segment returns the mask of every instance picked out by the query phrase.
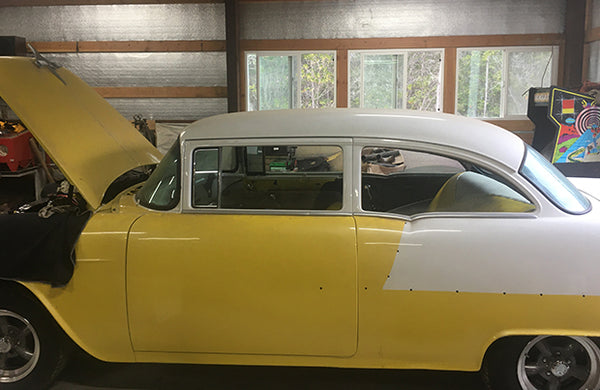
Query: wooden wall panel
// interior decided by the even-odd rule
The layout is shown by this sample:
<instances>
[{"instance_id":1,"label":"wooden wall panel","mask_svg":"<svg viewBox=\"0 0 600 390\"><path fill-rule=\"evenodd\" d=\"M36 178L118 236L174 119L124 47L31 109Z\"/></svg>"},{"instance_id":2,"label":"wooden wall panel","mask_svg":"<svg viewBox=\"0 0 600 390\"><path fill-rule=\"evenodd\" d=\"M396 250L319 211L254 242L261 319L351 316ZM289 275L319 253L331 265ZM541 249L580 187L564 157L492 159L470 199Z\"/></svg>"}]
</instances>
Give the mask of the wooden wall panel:
<instances>
[{"instance_id":1,"label":"wooden wall panel","mask_svg":"<svg viewBox=\"0 0 600 390\"><path fill-rule=\"evenodd\" d=\"M29 42L39 53L83 53L112 52L208 52L209 51L222 52L226 50L226 40L184 40L172 41L169 40L165 41L87 41L65 42Z\"/></svg>"},{"instance_id":2,"label":"wooden wall panel","mask_svg":"<svg viewBox=\"0 0 600 390\"><path fill-rule=\"evenodd\" d=\"M95 89L103 98L223 98L227 97L227 87L96 87Z\"/></svg>"},{"instance_id":3,"label":"wooden wall panel","mask_svg":"<svg viewBox=\"0 0 600 390\"><path fill-rule=\"evenodd\" d=\"M245 51L276 50L349 50L383 49L426 48L475 47L518 46L557 45L564 40L563 34L521 34L518 35L445 36L429 37L368 38L352 39L304 39L282 40L240 40L241 49Z\"/></svg>"},{"instance_id":4,"label":"wooden wall panel","mask_svg":"<svg viewBox=\"0 0 600 390\"><path fill-rule=\"evenodd\" d=\"M455 112L456 88L456 75L457 53L457 48L446 48L444 52L444 75L443 84L443 112L454 114Z\"/></svg>"}]
</instances>

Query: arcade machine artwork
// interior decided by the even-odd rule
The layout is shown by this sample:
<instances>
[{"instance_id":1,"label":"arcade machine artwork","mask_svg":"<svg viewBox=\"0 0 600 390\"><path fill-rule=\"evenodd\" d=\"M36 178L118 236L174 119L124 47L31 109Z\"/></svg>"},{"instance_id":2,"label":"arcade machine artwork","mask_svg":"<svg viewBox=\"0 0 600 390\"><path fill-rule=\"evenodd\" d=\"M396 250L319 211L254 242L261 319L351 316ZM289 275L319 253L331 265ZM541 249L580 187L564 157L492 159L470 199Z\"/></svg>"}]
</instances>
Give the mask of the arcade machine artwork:
<instances>
[{"instance_id":1,"label":"arcade machine artwork","mask_svg":"<svg viewBox=\"0 0 600 390\"><path fill-rule=\"evenodd\" d=\"M600 107L596 106L594 97L589 95L553 87L530 90L528 117L535 123L535 131L532 146L538 150L564 173L579 176L597 176L600 162Z\"/></svg>"},{"instance_id":2,"label":"arcade machine artwork","mask_svg":"<svg viewBox=\"0 0 600 390\"><path fill-rule=\"evenodd\" d=\"M554 88L549 113L550 118L558 124L559 130L556 144L552 159L552 163L585 162L593 162L600 161L600 150L598 142L600 138L600 108L592 105L594 99L587 95L578 94Z\"/></svg>"}]
</instances>

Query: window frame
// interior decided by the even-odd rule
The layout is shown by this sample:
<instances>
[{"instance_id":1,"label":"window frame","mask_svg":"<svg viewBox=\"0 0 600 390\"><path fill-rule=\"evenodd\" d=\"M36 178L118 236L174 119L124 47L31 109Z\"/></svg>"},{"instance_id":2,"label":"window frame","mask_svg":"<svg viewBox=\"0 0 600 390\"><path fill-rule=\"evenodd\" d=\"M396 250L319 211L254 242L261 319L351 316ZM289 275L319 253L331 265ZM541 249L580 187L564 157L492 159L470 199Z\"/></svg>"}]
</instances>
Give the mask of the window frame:
<instances>
[{"instance_id":1,"label":"window frame","mask_svg":"<svg viewBox=\"0 0 600 390\"><path fill-rule=\"evenodd\" d=\"M277 50L275 51L263 50L244 51L245 83L244 89L246 94L245 105L245 111L260 111L260 94L259 90L260 86L260 71L258 58L261 56L265 57L274 56L283 56L296 58L299 64L301 64L302 55L307 54L325 54L332 55L334 62L334 83L333 108L337 107L337 63L338 59L336 50ZM248 57L252 55L256 55L256 60L257 110L250 110L250 71L248 65ZM291 75L291 87L295 82L296 86L295 101L297 107L289 107L292 109L298 109L301 101L301 84L302 80L300 72L299 66L297 73Z\"/></svg>"},{"instance_id":2,"label":"window frame","mask_svg":"<svg viewBox=\"0 0 600 390\"><path fill-rule=\"evenodd\" d=\"M246 138L201 140L203 139L191 139L185 140L182 146L182 162L181 166L184 171L182 175L181 192L182 213L244 214L279 215L352 215L353 207L353 198L352 194L353 184L353 162L352 138L310 138L296 137L292 138L278 137L272 138ZM250 146L272 146L274 145L326 146L336 146L342 150L343 162L342 178L343 182L343 195L342 208L338 210L305 210L283 209L242 209L211 207L193 207L193 189L192 180L194 151L203 148L217 148L231 146L237 147Z\"/></svg>"},{"instance_id":3,"label":"window frame","mask_svg":"<svg viewBox=\"0 0 600 390\"><path fill-rule=\"evenodd\" d=\"M537 218L544 210L534 187L521 175L511 174L512 170L485 156L476 154L463 150L436 144L425 144L414 141L362 138L354 138L354 159L357 163L354 172L355 193L354 206L355 213L364 215L398 219L408 222L429 218L497 218L530 219ZM363 148L372 146L403 149L409 151L433 154L452 159L475 164L499 176L519 190L520 194L528 200L534 207L534 211L524 212L462 212L447 211L425 212L411 215L397 214L386 212L363 210L362 205L362 175L360 163Z\"/></svg>"},{"instance_id":4,"label":"window frame","mask_svg":"<svg viewBox=\"0 0 600 390\"><path fill-rule=\"evenodd\" d=\"M527 52L545 51L550 50L552 53L550 62L552 69L550 76L550 85L555 85L558 81L559 53L559 45L547 45L545 46L501 46L479 47L461 47L457 48L455 69L455 79L454 114L462 116L457 110L458 103L459 79L458 75L459 69L460 51L491 50L498 50L502 51L503 61L500 109L501 116L497 117L468 117L471 118L486 120L524 120L528 119L527 114L515 115L508 115L508 106L507 102L508 90L508 79L509 75L508 68L508 60L510 52L529 51Z\"/></svg>"},{"instance_id":5,"label":"window frame","mask_svg":"<svg viewBox=\"0 0 600 390\"><path fill-rule=\"evenodd\" d=\"M444 100L445 52L444 48L416 48L414 49L366 49L348 50L347 54L348 58L347 63L347 107L351 107L351 55L354 53L360 54L361 71L360 76L360 92L359 101L361 110L364 106L364 55L395 55L406 54L412 52L440 52L441 56L440 67L440 75L438 93L438 106L435 111L425 111L428 112L443 112L444 104ZM404 60L403 79L406 80L408 71L407 63L408 57L405 55ZM396 109L406 109L407 99L405 98L402 103L402 108ZM407 96L407 86L404 82L404 92L403 96Z\"/></svg>"}]
</instances>

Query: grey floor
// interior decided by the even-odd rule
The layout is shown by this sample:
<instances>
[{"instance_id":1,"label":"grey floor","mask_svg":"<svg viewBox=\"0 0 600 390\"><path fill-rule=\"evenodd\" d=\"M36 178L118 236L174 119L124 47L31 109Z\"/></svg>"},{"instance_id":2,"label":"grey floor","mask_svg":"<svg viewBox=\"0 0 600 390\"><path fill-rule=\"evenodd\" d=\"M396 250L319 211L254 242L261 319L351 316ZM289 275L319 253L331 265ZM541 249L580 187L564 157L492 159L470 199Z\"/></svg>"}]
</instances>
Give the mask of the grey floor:
<instances>
[{"instance_id":1,"label":"grey floor","mask_svg":"<svg viewBox=\"0 0 600 390\"><path fill-rule=\"evenodd\" d=\"M360 389L377 390L381 389L408 390L483 390L484 388L478 373L381 370L358 370L311 368L228 366L162 365L152 364L115 364L101 362L89 357L78 354L69 363L51 390L102 390L209 389Z\"/></svg>"}]
</instances>

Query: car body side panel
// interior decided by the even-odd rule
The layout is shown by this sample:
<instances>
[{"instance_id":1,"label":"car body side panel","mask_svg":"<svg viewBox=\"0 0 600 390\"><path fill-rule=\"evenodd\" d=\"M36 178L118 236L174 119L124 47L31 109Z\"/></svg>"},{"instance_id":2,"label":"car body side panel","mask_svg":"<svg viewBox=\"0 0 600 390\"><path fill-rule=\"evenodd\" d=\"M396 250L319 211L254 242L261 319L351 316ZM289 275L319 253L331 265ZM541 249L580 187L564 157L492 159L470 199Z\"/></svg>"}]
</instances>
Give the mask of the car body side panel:
<instances>
[{"instance_id":1,"label":"car body side panel","mask_svg":"<svg viewBox=\"0 0 600 390\"><path fill-rule=\"evenodd\" d=\"M131 228L127 267L128 301L133 346L136 351L300 355L350 356L355 353L357 341L357 282L355 228L352 216L233 215L196 213L181 214L153 213L141 217Z\"/></svg>"},{"instance_id":2,"label":"car body side panel","mask_svg":"<svg viewBox=\"0 0 600 390\"><path fill-rule=\"evenodd\" d=\"M392 218L356 216L359 248L359 310L360 325L358 359L364 359L385 367L421 368L463 370L478 370L486 349L495 339L509 335L562 334L600 336L600 297L593 284L598 275L580 271L594 268L595 256L580 249L585 236L578 227L589 231L593 225L590 219L563 221L562 227L568 231L558 238L555 229L536 229L531 225L540 224L557 225L533 219L510 219L510 226L498 218L477 219L459 218L425 218L410 222ZM495 290L500 280L506 280L506 290ZM446 236L457 230L464 230L462 235ZM516 244L511 246L503 241L503 235ZM533 237L535 231L550 238ZM401 238L395 237L394 231L402 231ZM581 287L580 294L574 293L575 286ZM543 288L537 279L542 279L547 287ZM509 230L503 232L499 225ZM545 247L536 243L545 242ZM521 239L514 236L528 236Z\"/></svg>"},{"instance_id":3,"label":"car body side panel","mask_svg":"<svg viewBox=\"0 0 600 390\"><path fill-rule=\"evenodd\" d=\"M399 219L359 215L355 217L358 255L358 279L352 284L358 287L359 313L358 344L356 354L347 357L295 355L190 352L169 346L174 352L132 350L128 331L125 298L125 240L128 229L142 211L132 207L121 209L123 213L97 213L90 221L77 247L79 261L74 278L66 288L56 289L36 283L24 284L38 297L69 335L86 351L103 360L120 361L226 364L303 365L312 366L437 369L475 371L479 369L486 349L494 340L504 336L549 334L600 336L600 297L592 295L506 294L490 292L422 291L389 287L394 265L400 251L418 243L406 241L407 223ZM258 291L239 289L243 271L224 273L217 263L207 263L204 284L192 284L180 268L161 274L147 263L139 263L143 267L137 277L140 289L131 296L138 304L133 320L150 341L159 327L166 326L164 334L179 336L186 345L205 329L190 327L194 333L177 333L164 315L186 300L196 309L193 314L199 322L209 311L218 312L227 298L238 299L240 293L249 293L248 298L255 298ZM308 335L312 343L324 343L325 347L352 352L353 327L336 332L338 324L357 323L355 314L340 315L334 301L318 308L315 316L303 318L274 338L300 350L307 347L288 344L307 339L281 338L293 334L307 335L305 327L312 324L311 332L321 332L319 337ZM242 335L254 332L262 335L261 344L273 347L272 353L283 353L281 345L269 344L271 323L254 310L254 317L234 312L236 328L223 330ZM260 249L267 240L277 243L272 251L282 254L277 260L316 249L302 240L305 249L275 242L279 228L269 220L276 218L306 218L285 216L259 216L267 225L253 224L251 230L267 229L264 242L244 247L248 250ZM242 241L216 234L226 226L245 226L233 223L237 216L205 215L214 218L225 218L224 225L209 222L212 248L233 248L242 254ZM254 269L247 268L253 288L265 294L265 262ZM254 309L269 313L267 309L272 304L298 311L301 306L289 304L289 295L280 295L280 303L254 299ZM311 278L313 269L307 267L303 273L290 273L280 280L282 288L300 280L324 281ZM335 263L339 244L332 240L329 247L318 246L325 259ZM161 293L165 283L182 293L180 301L166 300L168 296ZM319 303L321 291L313 294L315 287L309 282L304 302ZM331 225L331 217L314 216L325 225L312 224L311 233ZM332 275L325 287L325 295L343 285ZM137 262L156 254L156 248L141 244L146 251ZM190 231L190 226L178 220L173 223L182 231ZM165 214L156 213L158 230L168 228L160 220ZM186 254L186 250L179 244L176 254ZM506 248L503 258L509 258L512 248ZM238 348L240 337L229 348ZM199 215L175 215L185 219ZM352 346L336 344L343 339ZM444 282L446 273L435 276ZM327 337L323 336L322 326L326 327ZM538 276L545 276L542 265ZM239 307L247 313L249 308Z\"/></svg>"},{"instance_id":4,"label":"car body side panel","mask_svg":"<svg viewBox=\"0 0 600 390\"><path fill-rule=\"evenodd\" d=\"M119 362L130 362L134 360L128 329L126 305L125 268L126 242L129 228L141 210L134 208L121 207L126 212L118 213L112 212L108 206L104 211L97 212L88 222L76 246L77 263L73 277L67 286L60 288L53 288L46 284L36 283L24 283L44 305L63 329L79 346L92 355L103 360Z\"/></svg>"},{"instance_id":5,"label":"car body side panel","mask_svg":"<svg viewBox=\"0 0 600 390\"><path fill-rule=\"evenodd\" d=\"M387 290L404 291L453 291L479 293L550 295L600 296L600 271L595 254L588 249L591 243L600 240L600 233L596 229L597 222L594 215L570 216L548 218L502 215L494 217L459 216L427 216L407 223L390 275L383 288Z\"/></svg>"}]
</instances>

